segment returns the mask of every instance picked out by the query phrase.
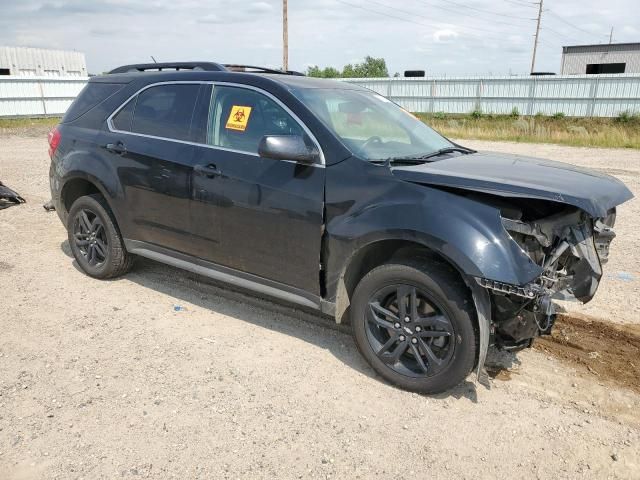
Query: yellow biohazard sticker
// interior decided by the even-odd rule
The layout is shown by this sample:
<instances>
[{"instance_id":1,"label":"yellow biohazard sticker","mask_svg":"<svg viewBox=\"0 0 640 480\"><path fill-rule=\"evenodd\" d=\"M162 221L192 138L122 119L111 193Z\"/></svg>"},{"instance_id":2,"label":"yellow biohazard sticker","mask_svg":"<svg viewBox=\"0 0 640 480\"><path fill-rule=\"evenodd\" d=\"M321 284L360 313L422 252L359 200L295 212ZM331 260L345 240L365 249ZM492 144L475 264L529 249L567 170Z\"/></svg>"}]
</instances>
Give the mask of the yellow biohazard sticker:
<instances>
[{"instance_id":1,"label":"yellow biohazard sticker","mask_svg":"<svg viewBox=\"0 0 640 480\"><path fill-rule=\"evenodd\" d=\"M244 106L238 106L234 105L231 110L226 125L226 129L229 129L243 132L246 128L251 114L252 107Z\"/></svg>"}]
</instances>

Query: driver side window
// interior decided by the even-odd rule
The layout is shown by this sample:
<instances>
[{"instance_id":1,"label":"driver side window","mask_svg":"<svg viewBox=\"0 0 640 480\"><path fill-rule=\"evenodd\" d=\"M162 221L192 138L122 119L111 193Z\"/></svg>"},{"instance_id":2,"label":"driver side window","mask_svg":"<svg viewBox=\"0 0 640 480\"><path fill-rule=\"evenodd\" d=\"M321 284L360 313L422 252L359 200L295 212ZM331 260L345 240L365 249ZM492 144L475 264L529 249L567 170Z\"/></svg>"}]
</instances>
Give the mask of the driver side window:
<instances>
[{"instance_id":1,"label":"driver side window","mask_svg":"<svg viewBox=\"0 0 640 480\"><path fill-rule=\"evenodd\" d=\"M303 131L299 124L279 105L270 98L256 91L244 88L215 85L212 90L207 127L207 144L253 154L257 154L260 140L266 135L303 135Z\"/></svg>"}]
</instances>

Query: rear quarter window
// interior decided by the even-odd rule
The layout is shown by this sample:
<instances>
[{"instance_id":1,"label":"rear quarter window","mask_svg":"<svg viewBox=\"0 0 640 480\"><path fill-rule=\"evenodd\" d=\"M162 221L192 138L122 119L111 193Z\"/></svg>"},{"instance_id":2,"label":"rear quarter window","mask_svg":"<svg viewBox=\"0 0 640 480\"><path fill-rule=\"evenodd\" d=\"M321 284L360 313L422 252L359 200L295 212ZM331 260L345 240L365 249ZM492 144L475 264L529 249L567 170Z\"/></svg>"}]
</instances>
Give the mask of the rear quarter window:
<instances>
[{"instance_id":1,"label":"rear quarter window","mask_svg":"<svg viewBox=\"0 0 640 480\"><path fill-rule=\"evenodd\" d=\"M133 117L133 113L136 105L137 97L135 97L128 102L124 107L119 110L117 114L113 117L112 122L113 127L117 130L131 132L131 125Z\"/></svg>"},{"instance_id":2,"label":"rear quarter window","mask_svg":"<svg viewBox=\"0 0 640 480\"><path fill-rule=\"evenodd\" d=\"M63 116L62 123L71 122L77 119L121 89L125 85L121 84L101 83L94 83L90 82L84 87Z\"/></svg>"}]
</instances>

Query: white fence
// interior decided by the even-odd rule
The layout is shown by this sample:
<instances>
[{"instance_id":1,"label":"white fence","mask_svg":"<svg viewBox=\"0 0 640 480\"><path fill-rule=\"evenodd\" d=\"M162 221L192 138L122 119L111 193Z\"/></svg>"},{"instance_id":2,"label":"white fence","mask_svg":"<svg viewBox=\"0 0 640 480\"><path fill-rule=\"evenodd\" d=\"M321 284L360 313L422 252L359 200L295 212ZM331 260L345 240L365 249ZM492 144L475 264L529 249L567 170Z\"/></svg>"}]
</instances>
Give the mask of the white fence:
<instances>
[{"instance_id":1,"label":"white fence","mask_svg":"<svg viewBox=\"0 0 640 480\"><path fill-rule=\"evenodd\" d=\"M14 76L0 76L0 117L62 115L89 79L81 77L36 77Z\"/></svg>"},{"instance_id":2,"label":"white fence","mask_svg":"<svg viewBox=\"0 0 640 480\"><path fill-rule=\"evenodd\" d=\"M392 99L410 111L420 112L469 113L477 109L484 113L509 114L516 107L520 114L526 115L563 113L568 116L589 117L613 117L624 111L640 114L640 75L587 75L581 76L519 77L489 77L417 78L345 79L344 81L364 86ZM62 115L86 82L88 78L66 77L31 77L1 76L0 81L0 117Z\"/></svg>"},{"instance_id":3,"label":"white fence","mask_svg":"<svg viewBox=\"0 0 640 480\"><path fill-rule=\"evenodd\" d=\"M344 81L369 88L387 97L413 112L439 112L463 114L478 110L484 113L509 114L515 107L522 115L534 115L538 113L549 115L561 112L568 116L587 117L613 117L624 111L640 113L640 75L586 75L526 77L485 77L419 78L345 79Z\"/></svg>"}]
</instances>

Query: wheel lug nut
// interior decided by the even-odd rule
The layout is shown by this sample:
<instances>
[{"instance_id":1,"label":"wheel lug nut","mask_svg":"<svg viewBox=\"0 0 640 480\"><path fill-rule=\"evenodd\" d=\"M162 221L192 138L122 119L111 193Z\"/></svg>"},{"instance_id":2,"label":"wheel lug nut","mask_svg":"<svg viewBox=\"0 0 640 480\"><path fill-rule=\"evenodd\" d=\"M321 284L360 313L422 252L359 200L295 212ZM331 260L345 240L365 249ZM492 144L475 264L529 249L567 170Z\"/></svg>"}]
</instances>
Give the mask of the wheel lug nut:
<instances>
[{"instance_id":1,"label":"wheel lug nut","mask_svg":"<svg viewBox=\"0 0 640 480\"><path fill-rule=\"evenodd\" d=\"M415 344L417 343L417 339L416 338L412 338L411 341L414 345Z\"/></svg>"},{"instance_id":2,"label":"wheel lug nut","mask_svg":"<svg viewBox=\"0 0 640 480\"><path fill-rule=\"evenodd\" d=\"M408 316L407 315L404 319L405 322L408 323L411 321L410 317Z\"/></svg>"},{"instance_id":3,"label":"wheel lug nut","mask_svg":"<svg viewBox=\"0 0 640 480\"><path fill-rule=\"evenodd\" d=\"M415 332L421 332L422 330L423 329L419 326L416 326L415 330L417 331Z\"/></svg>"},{"instance_id":4,"label":"wheel lug nut","mask_svg":"<svg viewBox=\"0 0 640 480\"><path fill-rule=\"evenodd\" d=\"M401 326L401 324L397 322L394 324L395 329L396 328L400 328Z\"/></svg>"},{"instance_id":5,"label":"wheel lug nut","mask_svg":"<svg viewBox=\"0 0 640 480\"><path fill-rule=\"evenodd\" d=\"M399 340L401 341L405 341L405 337L406 338L404 335L400 335Z\"/></svg>"}]
</instances>

